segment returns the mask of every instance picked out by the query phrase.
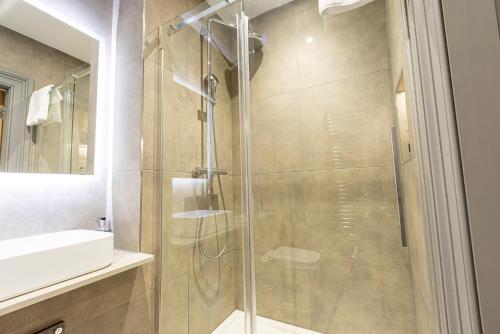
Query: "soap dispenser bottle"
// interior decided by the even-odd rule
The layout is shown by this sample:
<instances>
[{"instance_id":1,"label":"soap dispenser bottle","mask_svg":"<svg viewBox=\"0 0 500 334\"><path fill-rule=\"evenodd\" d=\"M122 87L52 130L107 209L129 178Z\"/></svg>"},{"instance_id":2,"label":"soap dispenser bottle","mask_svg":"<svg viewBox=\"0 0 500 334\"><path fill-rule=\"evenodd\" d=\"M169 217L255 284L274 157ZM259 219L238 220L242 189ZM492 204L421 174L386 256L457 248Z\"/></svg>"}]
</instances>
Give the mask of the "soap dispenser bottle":
<instances>
[{"instance_id":1,"label":"soap dispenser bottle","mask_svg":"<svg viewBox=\"0 0 500 334\"><path fill-rule=\"evenodd\" d=\"M96 229L97 231L106 232L112 232L111 224L110 220L106 219L106 217L98 217L96 220L96 225L97 225Z\"/></svg>"}]
</instances>

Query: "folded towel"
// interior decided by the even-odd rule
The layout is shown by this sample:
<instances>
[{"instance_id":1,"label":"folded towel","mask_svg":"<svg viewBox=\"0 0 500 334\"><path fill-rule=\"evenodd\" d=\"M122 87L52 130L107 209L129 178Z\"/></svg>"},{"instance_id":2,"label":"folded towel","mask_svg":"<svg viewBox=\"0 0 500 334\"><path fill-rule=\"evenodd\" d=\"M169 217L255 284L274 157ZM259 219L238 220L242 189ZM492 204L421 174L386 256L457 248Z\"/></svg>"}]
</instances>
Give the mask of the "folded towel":
<instances>
[{"instance_id":1,"label":"folded towel","mask_svg":"<svg viewBox=\"0 0 500 334\"><path fill-rule=\"evenodd\" d=\"M39 124L43 121L47 120L50 100L50 93L54 85L49 85L44 87L33 92L30 99L29 104L28 113L26 123L27 126L33 126Z\"/></svg>"},{"instance_id":2,"label":"folded towel","mask_svg":"<svg viewBox=\"0 0 500 334\"><path fill-rule=\"evenodd\" d=\"M33 92L30 99L26 124L28 126L32 126L44 123L53 122L61 123L61 106L62 96L58 91L53 85L49 85Z\"/></svg>"}]
</instances>

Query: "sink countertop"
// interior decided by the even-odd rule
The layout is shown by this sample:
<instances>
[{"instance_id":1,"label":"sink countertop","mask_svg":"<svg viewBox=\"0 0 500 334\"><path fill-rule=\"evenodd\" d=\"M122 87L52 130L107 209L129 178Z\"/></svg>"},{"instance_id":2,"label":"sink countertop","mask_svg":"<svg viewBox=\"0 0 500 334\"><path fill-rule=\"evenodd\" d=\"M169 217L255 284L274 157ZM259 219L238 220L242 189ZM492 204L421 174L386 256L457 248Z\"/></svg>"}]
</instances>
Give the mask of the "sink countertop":
<instances>
[{"instance_id":1,"label":"sink countertop","mask_svg":"<svg viewBox=\"0 0 500 334\"><path fill-rule=\"evenodd\" d=\"M153 261L154 256L149 254L119 250L114 250L113 261L111 265L102 269L80 276L37 290L25 294L0 302L0 316L4 315L62 294L93 283Z\"/></svg>"}]
</instances>

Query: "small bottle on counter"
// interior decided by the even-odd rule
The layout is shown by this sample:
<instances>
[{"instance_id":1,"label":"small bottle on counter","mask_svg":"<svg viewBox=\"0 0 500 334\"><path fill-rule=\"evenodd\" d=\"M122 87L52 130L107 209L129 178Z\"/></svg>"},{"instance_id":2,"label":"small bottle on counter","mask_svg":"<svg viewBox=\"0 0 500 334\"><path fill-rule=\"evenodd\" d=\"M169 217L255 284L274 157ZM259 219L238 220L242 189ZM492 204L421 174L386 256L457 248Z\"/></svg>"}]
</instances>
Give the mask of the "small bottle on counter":
<instances>
[{"instance_id":1,"label":"small bottle on counter","mask_svg":"<svg viewBox=\"0 0 500 334\"><path fill-rule=\"evenodd\" d=\"M106 232L112 232L111 223L111 221L107 219L105 218L107 217L98 217L96 220L96 225L97 225L96 229L97 231Z\"/></svg>"}]
</instances>

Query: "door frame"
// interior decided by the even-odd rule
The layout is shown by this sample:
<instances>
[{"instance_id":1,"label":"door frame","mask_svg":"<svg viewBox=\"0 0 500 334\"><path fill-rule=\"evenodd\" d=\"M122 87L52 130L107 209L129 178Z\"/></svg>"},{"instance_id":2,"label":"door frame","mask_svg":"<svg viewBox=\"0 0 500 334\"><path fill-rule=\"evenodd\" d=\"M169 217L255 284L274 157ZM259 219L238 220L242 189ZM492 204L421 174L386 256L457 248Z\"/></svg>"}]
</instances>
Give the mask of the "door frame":
<instances>
[{"instance_id":1,"label":"door frame","mask_svg":"<svg viewBox=\"0 0 500 334\"><path fill-rule=\"evenodd\" d=\"M12 71L0 68L0 86L7 91L5 107L4 130L2 134L2 151L0 155L0 170L8 172L28 172L30 157L30 134L26 125L26 121L28 109L28 101L33 89L33 80L26 76L16 73Z\"/></svg>"},{"instance_id":2,"label":"door frame","mask_svg":"<svg viewBox=\"0 0 500 334\"><path fill-rule=\"evenodd\" d=\"M419 161L420 185L426 228L427 249L433 293L433 307L436 333L463 334L481 334L481 328L468 219L457 127L450 74L450 66L447 51L441 0L423 0L419 1L401 0L405 28L407 57L410 79L409 85L412 103L412 113L415 124L416 153Z\"/></svg>"},{"instance_id":3,"label":"door frame","mask_svg":"<svg viewBox=\"0 0 500 334\"><path fill-rule=\"evenodd\" d=\"M500 122L500 22L500 1L488 0L477 1L463 0L441 0L450 68L450 78L454 93L453 100L455 110L464 181L470 232L482 326L483 333L500 333L500 319L498 312L500 305L500 290L498 286L500 279L500 268L498 262L500 231L500 183L497 178L500 162L499 148L500 136L499 126Z\"/></svg>"}]
</instances>

